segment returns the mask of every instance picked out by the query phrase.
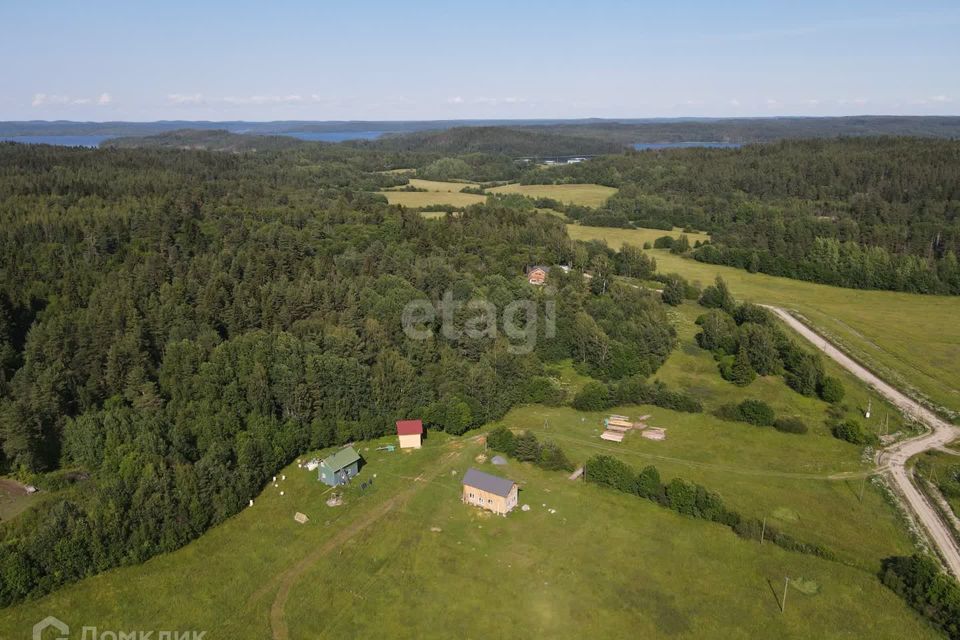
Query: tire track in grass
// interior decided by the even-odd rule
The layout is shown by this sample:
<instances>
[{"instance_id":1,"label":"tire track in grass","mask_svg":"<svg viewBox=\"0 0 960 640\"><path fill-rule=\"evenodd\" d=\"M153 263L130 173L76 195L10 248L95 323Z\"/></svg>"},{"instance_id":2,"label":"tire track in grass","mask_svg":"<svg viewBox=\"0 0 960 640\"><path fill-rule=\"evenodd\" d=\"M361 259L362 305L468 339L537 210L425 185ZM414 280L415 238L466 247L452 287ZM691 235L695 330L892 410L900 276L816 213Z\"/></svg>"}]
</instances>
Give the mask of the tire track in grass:
<instances>
[{"instance_id":1,"label":"tire track in grass","mask_svg":"<svg viewBox=\"0 0 960 640\"><path fill-rule=\"evenodd\" d=\"M420 475L411 487L385 501L363 516L352 522L322 545L278 576L279 586L270 610L270 623L273 640L289 640L289 632L284 613L285 607L291 590L305 572L325 556L362 532L390 513L397 507L407 502L440 474L447 469L447 464L457 457L462 446L462 441L452 441L450 445L457 445L454 450L443 455L438 463L429 471Z\"/></svg>"}]
</instances>

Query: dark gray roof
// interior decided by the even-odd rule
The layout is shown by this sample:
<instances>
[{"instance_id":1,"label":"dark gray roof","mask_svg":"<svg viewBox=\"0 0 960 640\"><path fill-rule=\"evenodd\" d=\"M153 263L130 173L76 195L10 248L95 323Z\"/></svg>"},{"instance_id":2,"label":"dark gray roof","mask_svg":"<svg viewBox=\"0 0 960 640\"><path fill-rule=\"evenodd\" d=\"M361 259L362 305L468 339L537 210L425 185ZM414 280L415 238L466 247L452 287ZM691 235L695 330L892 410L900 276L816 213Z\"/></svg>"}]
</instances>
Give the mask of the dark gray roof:
<instances>
[{"instance_id":1,"label":"dark gray roof","mask_svg":"<svg viewBox=\"0 0 960 640\"><path fill-rule=\"evenodd\" d=\"M479 489L499 496L506 497L510 492L515 483L511 480L495 476L470 468L464 475L462 484L474 487Z\"/></svg>"}]
</instances>

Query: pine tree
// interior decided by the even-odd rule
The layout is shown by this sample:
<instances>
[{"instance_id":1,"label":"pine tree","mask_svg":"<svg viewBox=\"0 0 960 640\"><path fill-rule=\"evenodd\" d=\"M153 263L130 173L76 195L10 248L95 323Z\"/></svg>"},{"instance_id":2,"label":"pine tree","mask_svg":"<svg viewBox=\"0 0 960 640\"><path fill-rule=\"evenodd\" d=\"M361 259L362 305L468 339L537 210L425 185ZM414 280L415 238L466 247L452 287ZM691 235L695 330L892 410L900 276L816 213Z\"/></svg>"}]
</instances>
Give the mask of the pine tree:
<instances>
[{"instance_id":1,"label":"pine tree","mask_svg":"<svg viewBox=\"0 0 960 640\"><path fill-rule=\"evenodd\" d=\"M738 386L746 386L753 382L756 377L756 373L753 368L746 350L742 344L735 357L732 367L732 381Z\"/></svg>"}]
</instances>

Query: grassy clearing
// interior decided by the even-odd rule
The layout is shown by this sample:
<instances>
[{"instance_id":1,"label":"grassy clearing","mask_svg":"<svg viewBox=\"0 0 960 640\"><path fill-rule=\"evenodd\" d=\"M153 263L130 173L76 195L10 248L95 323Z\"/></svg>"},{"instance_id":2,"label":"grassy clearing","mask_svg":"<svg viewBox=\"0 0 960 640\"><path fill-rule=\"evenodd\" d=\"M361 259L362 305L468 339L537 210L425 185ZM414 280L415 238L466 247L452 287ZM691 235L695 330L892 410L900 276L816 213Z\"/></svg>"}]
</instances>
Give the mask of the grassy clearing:
<instances>
[{"instance_id":1,"label":"grassy clearing","mask_svg":"<svg viewBox=\"0 0 960 640\"><path fill-rule=\"evenodd\" d=\"M378 192L385 196L390 204L399 205L411 208L416 208L434 205L450 205L460 207L466 207L473 204L486 202L486 197L475 194L460 193L462 189L475 184L476 183L446 182L417 179L409 179L410 185L428 191L412 192L393 190L387 190Z\"/></svg>"},{"instance_id":2,"label":"grassy clearing","mask_svg":"<svg viewBox=\"0 0 960 640\"><path fill-rule=\"evenodd\" d=\"M53 611L72 626L95 625L102 629L206 629L210 638L270 638L270 609L282 584L290 589L282 615L293 639L337 636L419 638L462 637L514 637L520 628L532 637L622 637L639 634L656 638L840 637L855 638L871 636L935 638L936 634L871 574L853 567L742 540L720 525L692 520L632 497L565 479L565 475L515 463L496 471L521 482L520 501L533 507L500 519L459 503L459 479L483 448L478 442L433 436L420 452L386 454L364 445L361 452L369 461L360 479L376 477L374 488L361 495L357 486L348 489L344 507L325 507L325 488L293 464L279 490L269 486L253 506L185 548L138 566L114 570L39 600L8 609L0 619L0 637L24 637L34 622ZM326 554L315 554L351 524L363 521L402 491L409 499ZM780 614L777 592L786 575L819 588L791 592L786 614ZM311 516L310 524L297 525L291 517L297 509ZM420 484L413 478L433 472L434 479ZM497 615L490 615L490 602L497 602Z\"/></svg>"},{"instance_id":3,"label":"grassy clearing","mask_svg":"<svg viewBox=\"0 0 960 640\"><path fill-rule=\"evenodd\" d=\"M710 284L718 274L725 279L736 296L743 300L776 304L799 312L821 331L844 346L856 357L890 382L908 389L954 411L960 411L960 324L960 297L932 296L895 292L846 289L759 274L729 267L706 264L671 254L665 250L652 250L661 273L675 272L698 284ZM640 245L653 234L662 235L660 230L632 230L568 225L568 232L575 239L605 239L614 249L626 242Z\"/></svg>"},{"instance_id":4,"label":"grassy clearing","mask_svg":"<svg viewBox=\"0 0 960 640\"><path fill-rule=\"evenodd\" d=\"M466 207L471 205L485 202L486 198L481 195L450 192L409 192L388 191L379 193L385 196L390 204L404 206L410 208L416 208L434 205L450 205L458 207Z\"/></svg>"},{"instance_id":5,"label":"grassy clearing","mask_svg":"<svg viewBox=\"0 0 960 640\"><path fill-rule=\"evenodd\" d=\"M6 478L0 478L0 521L10 520L31 506L37 496L28 494L20 483Z\"/></svg>"},{"instance_id":6,"label":"grassy clearing","mask_svg":"<svg viewBox=\"0 0 960 640\"><path fill-rule=\"evenodd\" d=\"M632 432L619 444L600 440L602 413L583 413L567 407L524 406L509 413L501 423L515 429L528 429L558 442L577 463L600 452L614 455L637 467L655 464L665 478L679 476L718 491L727 503L745 515L766 518L782 530L804 540L823 543L836 551L845 561L875 572L884 556L910 552L911 543L884 497L869 482L865 484L863 503L858 500L864 474L873 466L861 461L861 448L833 438L826 425L827 403L795 393L778 377L760 378L743 390L722 379L710 354L697 347L693 338L696 328L692 321L703 309L689 304L682 306L677 327L681 344L655 376L695 395L704 403L706 414L685 414L651 406L620 407L611 411L633 416L651 414L649 425L667 427L667 440L657 443ZM749 398L768 402L779 415L799 415L811 429L804 435L784 434L771 429L720 420L708 414L720 405ZM847 392L848 416L863 419L858 407L866 404L867 390L839 367L825 362L829 373L842 379ZM879 398L873 398L874 417L889 411L891 432L900 426L898 414Z\"/></svg>"},{"instance_id":7,"label":"grassy clearing","mask_svg":"<svg viewBox=\"0 0 960 640\"><path fill-rule=\"evenodd\" d=\"M598 207L605 203L607 199L617 192L615 188L594 184L528 185L511 184L489 189L491 193L515 193L534 198L551 198L565 203L593 207Z\"/></svg>"}]
</instances>

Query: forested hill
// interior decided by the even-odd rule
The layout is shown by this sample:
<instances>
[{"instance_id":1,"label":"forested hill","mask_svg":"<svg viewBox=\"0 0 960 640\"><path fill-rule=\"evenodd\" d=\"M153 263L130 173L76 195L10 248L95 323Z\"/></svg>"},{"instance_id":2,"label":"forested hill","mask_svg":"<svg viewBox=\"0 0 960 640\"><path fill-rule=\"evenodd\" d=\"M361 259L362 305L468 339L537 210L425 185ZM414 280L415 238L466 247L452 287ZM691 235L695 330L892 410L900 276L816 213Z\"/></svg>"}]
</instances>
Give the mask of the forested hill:
<instances>
[{"instance_id":1,"label":"forested hill","mask_svg":"<svg viewBox=\"0 0 960 640\"><path fill-rule=\"evenodd\" d=\"M661 302L648 293L612 282L616 272L649 278L655 264L636 248L616 254L601 244L574 245L558 218L492 205L474 205L461 216L430 222L371 193L399 179L379 171L389 158L332 144L268 154L155 149L83 149L0 143L0 377L0 473L16 472L52 493L33 510L0 525L0 606L115 566L133 563L180 546L241 509L276 471L307 450L388 434L397 419L423 417L429 428L457 434L500 417L515 403L562 401L565 393L548 374L549 363L572 357L581 371L603 380L643 380L663 364L676 339ZM439 312L430 338L414 339L403 330L403 309L412 299L436 303L448 293L456 301L489 300L501 310L512 301L530 301L541 318L519 336L504 333L505 318L495 318L496 332L464 337L439 332ZM547 331L544 291L526 283L524 266L543 263L589 267L596 277L556 271L556 332ZM456 314L455 332L477 314Z\"/></svg>"},{"instance_id":2,"label":"forested hill","mask_svg":"<svg viewBox=\"0 0 960 640\"><path fill-rule=\"evenodd\" d=\"M80 122L60 121L0 122L0 136L102 135L113 136L150 136L182 129L205 130L222 130L260 135L281 135L293 132L432 132L465 127L480 128L495 127L527 130L535 133L587 137L623 146L647 142L679 142L727 141L746 143L798 138L883 135L960 138L960 116L851 116L845 117L709 118L657 119L584 119L396 121L296 121L252 122L236 121Z\"/></svg>"},{"instance_id":3,"label":"forested hill","mask_svg":"<svg viewBox=\"0 0 960 640\"><path fill-rule=\"evenodd\" d=\"M602 157L583 163L527 172L520 179L525 182L593 182L620 188L601 210L576 212L584 223L601 226L690 227L711 232L713 243L691 252L696 259L773 274L849 287L960 294L960 145L958 141L911 138L877 137L795 141L749 146L734 150L698 149L641 152Z\"/></svg>"},{"instance_id":4,"label":"forested hill","mask_svg":"<svg viewBox=\"0 0 960 640\"><path fill-rule=\"evenodd\" d=\"M528 156L566 156L595 155L621 152L626 146L622 143L612 142L583 135L569 135L538 129L523 129L503 127L459 127L438 131L429 131L384 137L374 141L349 143L360 146L391 150L420 151L447 154L480 153L509 155L513 157Z\"/></svg>"},{"instance_id":5,"label":"forested hill","mask_svg":"<svg viewBox=\"0 0 960 640\"><path fill-rule=\"evenodd\" d=\"M226 130L182 129L149 136L116 138L104 141L100 146L106 148L155 148L178 149L201 149L215 151L245 152L286 150L313 144L318 145L324 143L309 143L287 136L252 135L232 133Z\"/></svg>"},{"instance_id":6,"label":"forested hill","mask_svg":"<svg viewBox=\"0 0 960 640\"><path fill-rule=\"evenodd\" d=\"M829 138L859 136L906 136L960 139L960 116L851 116L847 117L797 117L696 119L637 121L604 121L588 123L566 123L531 126L526 130L570 136L581 136L627 145L639 143L678 142L730 142L742 144L804 138Z\"/></svg>"}]
</instances>

